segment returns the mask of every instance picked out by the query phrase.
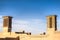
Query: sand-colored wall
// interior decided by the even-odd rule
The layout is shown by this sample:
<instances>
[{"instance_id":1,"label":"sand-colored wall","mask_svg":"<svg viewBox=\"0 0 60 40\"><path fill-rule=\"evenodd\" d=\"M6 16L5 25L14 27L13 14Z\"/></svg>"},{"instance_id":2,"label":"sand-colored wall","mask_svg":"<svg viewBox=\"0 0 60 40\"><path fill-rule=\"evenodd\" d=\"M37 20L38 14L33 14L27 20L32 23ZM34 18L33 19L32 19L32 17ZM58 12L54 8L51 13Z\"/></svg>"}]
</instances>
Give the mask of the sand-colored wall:
<instances>
[{"instance_id":1,"label":"sand-colored wall","mask_svg":"<svg viewBox=\"0 0 60 40\"><path fill-rule=\"evenodd\" d=\"M19 37L20 40L60 40L60 32L56 31L58 32L53 32L55 33L48 35L50 34L46 35L33 35L21 34L15 34L13 31L10 35L10 33L2 33L4 32L0 33L0 38L15 38ZM17 40L18 40L18 39L17 38Z\"/></svg>"}]
</instances>

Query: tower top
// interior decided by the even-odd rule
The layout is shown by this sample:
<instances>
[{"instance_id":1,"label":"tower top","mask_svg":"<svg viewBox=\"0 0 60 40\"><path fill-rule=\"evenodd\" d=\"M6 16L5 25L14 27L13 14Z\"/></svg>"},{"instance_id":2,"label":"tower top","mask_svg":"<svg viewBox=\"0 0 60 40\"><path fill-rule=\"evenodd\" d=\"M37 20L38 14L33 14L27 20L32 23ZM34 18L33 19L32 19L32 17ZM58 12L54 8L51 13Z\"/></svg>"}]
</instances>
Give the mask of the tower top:
<instances>
[{"instance_id":1,"label":"tower top","mask_svg":"<svg viewBox=\"0 0 60 40\"><path fill-rule=\"evenodd\" d=\"M14 18L11 16L3 16L3 18Z\"/></svg>"},{"instance_id":2,"label":"tower top","mask_svg":"<svg viewBox=\"0 0 60 40\"><path fill-rule=\"evenodd\" d=\"M57 15L48 15L50 16L45 16L47 17L56 16L57 18Z\"/></svg>"}]
</instances>

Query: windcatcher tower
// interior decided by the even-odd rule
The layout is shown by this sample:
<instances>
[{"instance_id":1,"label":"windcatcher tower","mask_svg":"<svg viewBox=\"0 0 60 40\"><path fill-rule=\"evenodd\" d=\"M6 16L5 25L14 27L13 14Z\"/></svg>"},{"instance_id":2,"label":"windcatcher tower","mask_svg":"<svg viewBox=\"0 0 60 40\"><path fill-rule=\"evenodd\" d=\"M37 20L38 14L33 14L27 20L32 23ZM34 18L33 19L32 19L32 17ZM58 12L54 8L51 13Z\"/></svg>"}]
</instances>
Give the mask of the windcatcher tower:
<instances>
[{"instance_id":1,"label":"windcatcher tower","mask_svg":"<svg viewBox=\"0 0 60 40\"><path fill-rule=\"evenodd\" d=\"M11 32L12 26L12 17L10 16L3 16L3 32Z\"/></svg>"},{"instance_id":2,"label":"windcatcher tower","mask_svg":"<svg viewBox=\"0 0 60 40\"><path fill-rule=\"evenodd\" d=\"M52 33L57 30L57 15L49 15L51 16L47 16L47 33Z\"/></svg>"}]
</instances>

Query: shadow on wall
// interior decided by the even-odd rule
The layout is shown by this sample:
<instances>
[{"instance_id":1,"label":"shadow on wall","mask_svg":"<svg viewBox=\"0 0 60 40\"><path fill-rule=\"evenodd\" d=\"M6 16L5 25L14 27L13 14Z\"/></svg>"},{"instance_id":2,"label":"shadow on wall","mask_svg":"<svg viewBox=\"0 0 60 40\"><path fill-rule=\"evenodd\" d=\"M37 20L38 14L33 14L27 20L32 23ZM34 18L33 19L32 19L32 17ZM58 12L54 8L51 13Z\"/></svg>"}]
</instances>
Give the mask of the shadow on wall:
<instances>
[{"instance_id":1,"label":"shadow on wall","mask_svg":"<svg viewBox=\"0 0 60 40\"><path fill-rule=\"evenodd\" d=\"M0 38L0 40L19 40L19 37L15 38L5 37L7 38Z\"/></svg>"}]
</instances>

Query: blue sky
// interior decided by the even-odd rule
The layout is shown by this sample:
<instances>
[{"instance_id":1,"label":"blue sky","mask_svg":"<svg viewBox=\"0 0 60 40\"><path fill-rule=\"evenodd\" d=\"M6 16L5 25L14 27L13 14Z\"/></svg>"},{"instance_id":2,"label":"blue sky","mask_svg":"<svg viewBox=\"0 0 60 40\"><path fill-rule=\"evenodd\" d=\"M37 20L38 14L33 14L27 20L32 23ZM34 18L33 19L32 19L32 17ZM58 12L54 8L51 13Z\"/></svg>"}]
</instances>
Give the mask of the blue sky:
<instances>
[{"instance_id":1,"label":"blue sky","mask_svg":"<svg viewBox=\"0 0 60 40\"><path fill-rule=\"evenodd\" d=\"M60 25L59 25L60 24L60 21L59 20L60 20L60 0L0 0L0 17L1 19L0 20L2 21L2 18L1 18L2 16L7 16L8 15L8 16L12 16L13 17L13 28L12 31L18 31L22 29L25 30L26 32L32 32L32 33L41 33L41 32L44 32L46 30L46 16L48 16L48 15L58 15L58 29ZM0 22L1 23L1 22ZM2 25L2 24L1 25ZM1 29L1 28L0 28ZM16 29L17 28L17 29Z\"/></svg>"}]
</instances>

